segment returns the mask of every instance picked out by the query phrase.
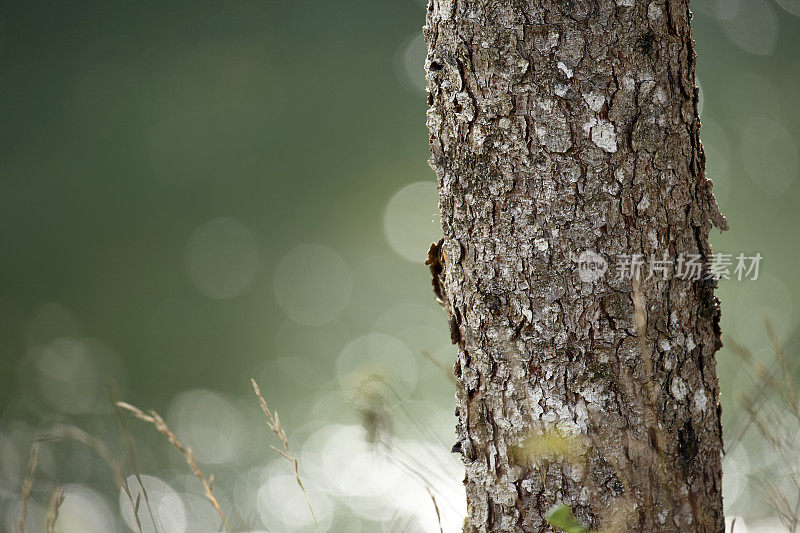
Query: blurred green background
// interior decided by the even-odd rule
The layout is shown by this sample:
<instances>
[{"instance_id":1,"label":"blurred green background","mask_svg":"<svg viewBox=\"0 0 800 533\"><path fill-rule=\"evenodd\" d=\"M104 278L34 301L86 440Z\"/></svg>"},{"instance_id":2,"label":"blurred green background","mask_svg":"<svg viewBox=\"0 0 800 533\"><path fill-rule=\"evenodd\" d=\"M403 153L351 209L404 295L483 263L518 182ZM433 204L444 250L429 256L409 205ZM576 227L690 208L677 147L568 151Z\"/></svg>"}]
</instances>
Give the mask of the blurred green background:
<instances>
[{"instance_id":1,"label":"blurred green background","mask_svg":"<svg viewBox=\"0 0 800 533\"><path fill-rule=\"evenodd\" d=\"M247 379L255 377L294 441L322 528L334 531L432 531L436 522L426 483L441 502L447 531L456 531L462 511L459 464L449 453L453 432L451 381L421 351L448 367L454 357L444 315L434 302L424 261L428 244L439 236L434 175L429 169L424 90L424 4L415 0L325 1L84 2L3 2L0 7L0 415L0 530L13 530L31 435L54 423L72 423L103 439L116 455L123 448L102 386L112 378L126 401L161 412L179 436L196 449L201 467L217 476L216 489L238 530L309 531L314 528L288 466L267 448L274 443L252 397ZM782 341L791 342L800 304L798 146L800 139L800 3L796 0L701 0L693 2L707 170L732 231L712 236L715 251L764 255L758 281L721 281L722 330L768 364L771 356L763 318L769 317ZM101 461L81 445L67 442L44 445L29 520L40 525L55 481L69 485L59 528L64 531L124 531L133 523ZM180 458L150 427L131 421L149 491L164 504L159 531L214 531L218 525ZM726 511L756 523L771 512L754 494L754 477L774 466L753 435L726 460ZM736 401L753 379L727 348L718 355L726 426L744 416ZM352 389L352 376L391 366L391 393L379 402ZM377 460L358 429L366 419L392 438Z\"/></svg>"}]
</instances>

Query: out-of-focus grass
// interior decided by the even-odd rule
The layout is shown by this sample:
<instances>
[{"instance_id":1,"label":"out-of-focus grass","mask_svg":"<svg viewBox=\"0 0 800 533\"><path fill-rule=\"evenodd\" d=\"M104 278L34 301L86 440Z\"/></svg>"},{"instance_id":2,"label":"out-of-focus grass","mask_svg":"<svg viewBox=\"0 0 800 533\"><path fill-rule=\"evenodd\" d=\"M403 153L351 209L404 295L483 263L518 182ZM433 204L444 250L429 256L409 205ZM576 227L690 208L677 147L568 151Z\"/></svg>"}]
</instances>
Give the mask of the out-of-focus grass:
<instances>
[{"instance_id":1,"label":"out-of-focus grass","mask_svg":"<svg viewBox=\"0 0 800 533\"><path fill-rule=\"evenodd\" d=\"M313 518L316 529L320 530L319 524L315 514L307 491L301 479L299 471L299 461L290 453L289 442L284 429L281 425L279 416L277 412L272 412L269 408L256 381L251 378L251 384L260 406L262 410L267 418L267 424L269 428L278 438L283 446L283 451L273 446L270 447L287 460L291 466L297 483L308 505L309 510Z\"/></svg>"},{"instance_id":2,"label":"out-of-focus grass","mask_svg":"<svg viewBox=\"0 0 800 533\"><path fill-rule=\"evenodd\" d=\"M746 446L746 435L768 448L777 461L768 469L747 473L753 484L750 491L770 504L776 516L787 531L797 531L800 526L800 401L795 374L797 369L768 320L765 327L772 344L772 361L759 361L747 348L728 338L725 346L738 355L754 382L752 390L741 393L740 398L745 414L727 428L726 448L729 454L741 446ZM42 444L69 440L86 446L107 466L114 484L130 505L137 529L143 531L141 520L143 494L154 531L160 531L138 469L134 438L120 412L129 414L153 426L184 458L192 473L200 480L203 495L217 512L220 523L208 525L234 531L245 523L233 526L214 490L214 476L202 473L191 447L184 444L157 412L146 412L125 402L113 400L116 419L125 446L127 464L123 465L99 438L75 426L59 423L37 433L31 444L27 468L20 490L20 512L17 522L18 532L26 533L26 519L36 480ZM417 458L391 442L396 413L406 415L423 437L438 447L447 446L406 408L389 381L366 375L351 399L351 407L361 415L365 438L373 447L373 452L383 454L420 482L427 492L432 503L430 511L440 532L444 532L439 502L433 488L439 482L434 473L421 468ZM553 429L532 435L512 452L535 464L554 462L569 464L582 463L592 444L581 437ZM314 511L312 500L301 477L299 460L290 450L289 439L277 413L269 407L257 383L252 379L251 384L270 431L280 440L281 448L271 447L290 464L298 487L305 499L317 530L323 530ZM553 528L568 532L588 531L563 503L555 502L546 518ZM67 497L61 484L57 483L47 496L44 528L48 532L55 531L60 511ZM128 473L134 474L141 488L135 498L128 484ZM614 515L604 525L613 524L625 517ZM738 516L734 516L730 528L738 527ZM398 401L399 405L389 410L389 403ZM413 522L402 527L414 528Z\"/></svg>"},{"instance_id":3,"label":"out-of-focus grass","mask_svg":"<svg viewBox=\"0 0 800 533\"><path fill-rule=\"evenodd\" d=\"M192 471L202 484L204 495L212 505L217 512L225 528L229 532L233 531L213 491L214 478L213 474L207 478L204 475L197 464L194 454L191 448L184 445L170 429L166 423L160 415L153 410L146 414L138 408L124 402L118 402L117 405L133 414L137 418L154 426L158 432L165 436L173 447L185 457L187 463Z\"/></svg>"},{"instance_id":4,"label":"out-of-focus grass","mask_svg":"<svg viewBox=\"0 0 800 533\"><path fill-rule=\"evenodd\" d=\"M741 445L748 431L756 429L760 442L771 450L776 460L776 465L769 472L753 473L757 485L786 529L792 532L797 531L800 526L800 402L793 364L785 352L784 345L775 332L769 320L765 320L765 325L772 347L773 360L769 366L757 360L747 348L728 338L727 343L740 358L754 379L755 385L754 390L748 393L741 393L739 398L747 415L734 424L728 444L728 452ZM786 482L792 491L786 490Z\"/></svg>"}]
</instances>

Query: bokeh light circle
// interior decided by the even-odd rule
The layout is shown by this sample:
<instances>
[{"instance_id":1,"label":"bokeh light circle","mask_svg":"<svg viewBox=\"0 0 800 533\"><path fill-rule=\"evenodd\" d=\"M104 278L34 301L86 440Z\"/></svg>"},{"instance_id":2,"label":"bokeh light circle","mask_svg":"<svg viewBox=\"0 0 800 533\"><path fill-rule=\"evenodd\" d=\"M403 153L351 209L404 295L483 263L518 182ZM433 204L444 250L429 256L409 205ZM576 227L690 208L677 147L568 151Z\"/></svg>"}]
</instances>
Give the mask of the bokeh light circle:
<instances>
[{"instance_id":1,"label":"bokeh light circle","mask_svg":"<svg viewBox=\"0 0 800 533\"><path fill-rule=\"evenodd\" d=\"M198 228L192 236L186 250L187 268L190 277L199 290L210 297L218 299L228 299L239 295L246 291L254 280L260 265L260 255L258 243L250 229L234 219L224 217L210 220Z\"/></svg>"},{"instance_id":2,"label":"bokeh light circle","mask_svg":"<svg viewBox=\"0 0 800 533\"><path fill-rule=\"evenodd\" d=\"M766 330L765 319L769 321L776 335L781 341L785 341L795 325L793 315L793 307L789 289L780 279L764 271L764 260L761 262L759 279L743 281L734 305L735 327L734 341L749 347L771 346Z\"/></svg>"},{"instance_id":3,"label":"bokeh light circle","mask_svg":"<svg viewBox=\"0 0 800 533\"><path fill-rule=\"evenodd\" d=\"M751 53L761 55L772 54L777 41L779 29L778 20L773 8L766 0L718 0L720 24L728 37L736 46Z\"/></svg>"},{"instance_id":4,"label":"bokeh light circle","mask_svg":"<svg viewBox=\"0 0 800 533\"><path fill-rule=\"evenodd\" d=\"M394 69L397 77L402 86L411 92L418 94L426 92L426 80L424 66L427 54L427 46L423 37L422 32L418 31L407 38L400 46L397 50L394 57Z\"/></svg>"},{"instance_id":5,"label":"bokeh light circle","mask_svg":"<svg viewBox=\"0 0 800 533\"><path fill-rule=\"evenodd\" d=\"M756 116L746 123L741 135L741 155L744 167L752 181L768 194L779 195L787 190L797 175L799 158L797 145L788 130L782 125L776 121L765 117Z\"/></svg>"},{"instance_id":6,"label":"bokeh light circle","mask_svg":"<svg viewBox=\"0 0 800 533\"><path fill-rule=\"evenodd\" d=\"M290 475L271 474L265 482L258 488L256 496L260 518L265 525L271 526L278 523L280 531L315 531L314 520L315 516L322 529L326 530L330 523L333 513L333 506L329 497L324 493L312 490L306 485L306 490L312 503L314 516L310 511L306 500L294 476Z\"/></svg>"},{"instance_id":7,"label":"bokeh light circle","mask_svg":"<svg viewBox=\"0 0 800 533\"><path fill-rule=\"evenodd\" d=\"M58 519L56 525L56 530L65 533L105 533L116 530L116 521L106 501L99 494L85 486L74 484L66 484L63 489L64 499L59 511Z\"/></svg>"},{"instance_id":8,"label":"bokeh light circle","mask_svg":"<svg viewBox=\"0 0 800 533\"><path fill-rule=\"evenodd\" d=\"M238 458L238 454L246 430L244 418L233 403L220 394L205 390L193 390L178 395L170 406L168 418L170 425L186 445L192 448L199 462L213 464L228 463Z\"/></svg>"},{"instance_id":9,"label":"bokeh light circle","mask_svg":"<svg viewBox=\"0 0 800 533\"><path fill-rule=\"evenodd\" d=\"M746 449L740 445L734 448L731 452L725 455L722 462L724 471L722 487L726 514L732 511L738 497L746 491L748 479L750 472L749 458Z\"/></svg>"},{"instance_id":10,"label":"bokeh light circle","mask_svg":"<svg viewBox=\"0 0 800 533\"><path fill-rule=\"evenodd\" d=\"M711 120L704 119L702 123L701 139L706 157L706 177L713 181L713 193L720 205L724 204L729 195L731 186L729 158L731 157L730 146L726 133L717 123Z\"/></svg>"},{"instance_id":11,"label":"bokeh light circle","mask_svg":"<svg viewBox=\"0 0 800 533\"><path fill-rule=\"evenodd\" d=\"M363 429L358 426L333 426L326 431L327 437L321 447L322 468L326 484L354 513L366 518L374 518L382 512L402 481L404 476L400 469L383 454L375 453L363 439Z\"/></svg>"},{"instance_id":12,"label":"bokeh light circle","mask_svg":"<svg viewBox=\"0 0 800 533\"><path fill-rule=\"evenodd\" d=\"M409 396L416 387L418 376L416 359L407 346L396 338L385 334L371 333L357 338L344 347L337 361L337 374L341 385L347 396L354 400L361 400L368 396L376 394L393 403Z\"/></svg>"},{"instance_id":13,"label":"bokeh light circle","mask_svg":"<svg viewBox=\"0 0 800 533\"><path fill-rule=\"evenodd\" d=\"M274 288L277 301L288 317L301 324L312 326L322 325L334 319L343 311L350 299L352 284L350 270L341 256L329 247L316 244L304 244L287 253L277 267L274 279Z\"/></svg>"},{"instance_id":14,"label":"bokeh light circle","mask_svg":"<svg viewBox=\"0 0 800 533\"><path fill-rule=\"evenodd\" d=\"M384 229L385 235L392 249L403 258L416 263L421 263L425 261L430 244L439 240L441 236L440 219L438 211L438 196L435 182L426 182L413 183L401 189L393 195L386 208L384 216Z\"/></svg>"},{"instance_id":15,"label":"bokeh light circle","mask_svg":"<svg viewBox=\"0 0 800 533\"><path fill-rule=\"evenodd\" d=\"M779 6L780 6L785 10L795 16L800 16L800 0L776 0Z\"/></svg>"},{"instance_id":16,"label":"bokeh light circle","mask_svg":"<svg viewBox=\"0 0 800 533\"><path fill-rule=\"evenodd\" d=\"M74 414L87 414L104 412L107 402L104 386L110 380L119 384L123 377L118 356L112 349L97 339L63 337L35 347L31 350L23 370L24 380L35 380L35 388L24 391L31 401L43 401L56 412Z\"/></svg>"},{"instance_id":17,"label":"bokeh light circle","mask_svg":"<svg viewBox=\"0 0 800 533\"><path fill-rule=\"evenodd\" d=\"M120 512L127 527L132 531L136 532L140 531L134 512L134 503L139 500L138 515L142 533L186 533L186 511L179 494L168 484L159 478L148 475L132 476L127 477L127 483L133 502L124 491L120 489L119 500Z\"/></svg>"}]
</instances>

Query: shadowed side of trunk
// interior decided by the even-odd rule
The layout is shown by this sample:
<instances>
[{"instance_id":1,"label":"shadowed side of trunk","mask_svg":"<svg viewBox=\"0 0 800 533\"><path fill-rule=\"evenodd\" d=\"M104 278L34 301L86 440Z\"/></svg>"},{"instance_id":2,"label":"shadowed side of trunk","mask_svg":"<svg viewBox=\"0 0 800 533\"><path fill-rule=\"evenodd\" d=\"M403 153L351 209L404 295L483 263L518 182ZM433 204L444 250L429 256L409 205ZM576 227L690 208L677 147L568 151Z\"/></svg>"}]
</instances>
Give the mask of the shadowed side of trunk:
<instances>
[{"instance_id":1,"label":"shadowed side of trunk","mask_svg":"<svg viewBox=\"0 0 800 533\"><path fill-rule=\"evenodd\" d=\"M581 522L594 528L653 531L723 531L720 453L722 444L714 354L720 348L715 282L656 275L635 280L614 270L621 256L669 258L692 254L709 258L708 234L713 224L725 227L704 174L688 1L604 1L430 0L426 26L431 164L438 176L444 239L431 250L436 289L450 316L452 339L458 345L457 376L458 444L467 468L465 482L469 511L464 531L546 531L545 511L559 501L568 504ZM591 260L599 270L581 270Z\"/></svg>"}]
</instances>

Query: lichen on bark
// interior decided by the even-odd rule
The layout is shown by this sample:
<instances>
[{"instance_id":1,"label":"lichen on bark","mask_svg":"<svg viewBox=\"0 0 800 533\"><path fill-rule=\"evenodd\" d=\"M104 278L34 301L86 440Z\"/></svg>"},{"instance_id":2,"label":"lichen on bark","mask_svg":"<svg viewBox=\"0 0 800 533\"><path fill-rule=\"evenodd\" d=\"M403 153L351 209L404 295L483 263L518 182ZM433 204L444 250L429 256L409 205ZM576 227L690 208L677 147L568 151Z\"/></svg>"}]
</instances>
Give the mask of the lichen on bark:
<instances>
[{"instance_id":1,"label":"lichen on bark","mask_svg":"<svg viewBox=\"0 0 800 533\"><path fill-rule=\"evenodd\" d=\"M450 317L453 342L457 344L457 443L466 467L465 485L469 512L465 532L546 531L545 511L558 501L568 504L579 520L596 529L656 531L724 531L721 495L721 433L715 355L720 346L715 281L654 277L633 281L610 271L595 281L583 282L575 266L580 253L592 250L612 263L621 254L711 256L708 235L713 225L726 228L704 172L688 0L429 0L424 32L429 49L427 63L431 165L438 176L443 239L429 254L437 294ZM580 444L578 454L545 456L523 453L532 437L555 434Z\"/></svg>"}]
</instances>

